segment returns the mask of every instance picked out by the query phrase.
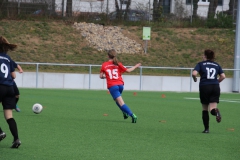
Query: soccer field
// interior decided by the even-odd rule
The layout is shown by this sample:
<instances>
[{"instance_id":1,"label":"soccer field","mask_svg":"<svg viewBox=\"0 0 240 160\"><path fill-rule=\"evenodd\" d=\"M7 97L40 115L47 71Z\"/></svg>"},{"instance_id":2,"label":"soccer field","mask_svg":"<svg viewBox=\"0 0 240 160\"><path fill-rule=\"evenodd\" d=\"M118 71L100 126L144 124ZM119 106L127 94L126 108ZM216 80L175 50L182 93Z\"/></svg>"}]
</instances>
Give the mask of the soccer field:
<instances>
[{"instance_id":1,"label":"soccer field","mask_svg":"<svg viewBox=\"0 0 240 160\"><path fill-rule=\"evenodd\" d=\"M197 93L156 92L136 91L124 91L122 96L125 102L138 117L137 124L131 124L131 118L124 120L121 112L106 90L102 91L88 90L32 89L26 89L20 88L20 99L18 104L22 112L18 113L14 111L14 117L18 123L19 134L22 144L18 149L11 149L12 136L4 119L2 108L0 111L0 125L7 135L5 139L0 142L0 160L31 160L35 159L44 160L108 160L177 160L239 160L240 158L240 127L239 123L240 105L240 94L226 93L221 95L220 102L218 106L222 115L222 123L217 123L214 117L210 115L210 134L205 134L201 133L204 128L202 122L201 107ZM32 113L32 104L39 103L44 106L43 112L39 114Z\"/></svg>"}]
</instances>

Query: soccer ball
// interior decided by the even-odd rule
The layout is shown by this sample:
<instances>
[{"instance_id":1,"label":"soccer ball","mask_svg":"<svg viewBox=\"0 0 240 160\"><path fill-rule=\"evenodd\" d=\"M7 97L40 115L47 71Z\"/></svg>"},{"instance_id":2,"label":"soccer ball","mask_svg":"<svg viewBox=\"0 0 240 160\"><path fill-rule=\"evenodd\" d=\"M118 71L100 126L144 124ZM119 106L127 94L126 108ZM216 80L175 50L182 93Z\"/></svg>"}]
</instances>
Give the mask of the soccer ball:
<instances>
[{"instance_id":1,"label":"soccer ball","mask_svg":"<svg viewBox=\"0 0 240 160\"><path fill-rule=\"evenodd\" d=\"M43 108L43 106L41 104L37 103L33 105L32 110L35 114L38 114L42 112Z\"/></svg>"}]
</instances>

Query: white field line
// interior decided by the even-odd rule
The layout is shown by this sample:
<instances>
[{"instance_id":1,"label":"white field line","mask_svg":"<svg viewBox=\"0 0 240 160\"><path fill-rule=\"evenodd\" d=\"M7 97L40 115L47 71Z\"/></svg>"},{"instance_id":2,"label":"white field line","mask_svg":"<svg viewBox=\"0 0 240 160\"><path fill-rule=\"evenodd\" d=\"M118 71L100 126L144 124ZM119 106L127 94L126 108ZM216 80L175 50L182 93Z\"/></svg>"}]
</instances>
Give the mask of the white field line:
<instances>
[{"instance_id":1,"label":"white field line","mask_svg":"<svg viewBox=\"0 0 240 160\"><path fill-rule=\"evenodd\" d=\"M240 103L240 99L223 99L225 100L220 100L218 101L225 102L236 103ZM184 97L184 99L198 100L200 99L198 98ZM237 101L236 102L236 100L237 100Z\"/></svg>"}]
</instances>

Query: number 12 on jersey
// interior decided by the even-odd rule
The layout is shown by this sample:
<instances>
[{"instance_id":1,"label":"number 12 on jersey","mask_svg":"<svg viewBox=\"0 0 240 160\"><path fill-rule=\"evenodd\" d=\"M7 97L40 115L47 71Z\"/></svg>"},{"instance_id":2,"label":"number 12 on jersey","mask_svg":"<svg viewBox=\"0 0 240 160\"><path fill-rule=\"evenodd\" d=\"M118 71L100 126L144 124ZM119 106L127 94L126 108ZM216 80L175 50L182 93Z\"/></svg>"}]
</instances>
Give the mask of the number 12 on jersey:
<instances>
[{"instance_id":1,"label":"number 12 on jersey","mask_svg":"<svg viewBox=\"0 0 240 160\"><path fill-rule=\"evenodd\" d=\"M216 71L215 68L210 68L206 67L207 73L207 79L215 79L215 75Z\"/></svg>"}]
</instances>

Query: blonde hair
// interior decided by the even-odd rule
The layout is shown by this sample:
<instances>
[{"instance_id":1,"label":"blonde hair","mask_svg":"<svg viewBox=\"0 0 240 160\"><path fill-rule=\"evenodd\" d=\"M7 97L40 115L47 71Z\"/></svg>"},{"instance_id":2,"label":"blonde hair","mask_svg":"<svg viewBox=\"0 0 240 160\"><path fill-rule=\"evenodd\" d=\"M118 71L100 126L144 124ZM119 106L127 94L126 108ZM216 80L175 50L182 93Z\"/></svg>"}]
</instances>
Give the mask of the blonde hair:
<instances>
[{"instance_id":1,"label":"blonde hair","mask_svg":"<svg viewBox=\"0 0 240 160\"><path fill-rule=\"evenodd\" d=\"M119 62L116 56L117 56L117 52L113 49L112 49L108 51L108 54L109 58L113 60L113 64L118 65Z\"/></svg>"},{"instance_id":2,"label":"blonde hair","mask_svg":"<svg viewBox=\"0 0 240 160\"><path fill-rule=\"evenodd\" d=\"M12 51L17 48L17 45L15 44L10 44L6 38L2 36L0 36L0 52L3 52L7 53L10 49Z\"/></svg>"}]
</instances>

